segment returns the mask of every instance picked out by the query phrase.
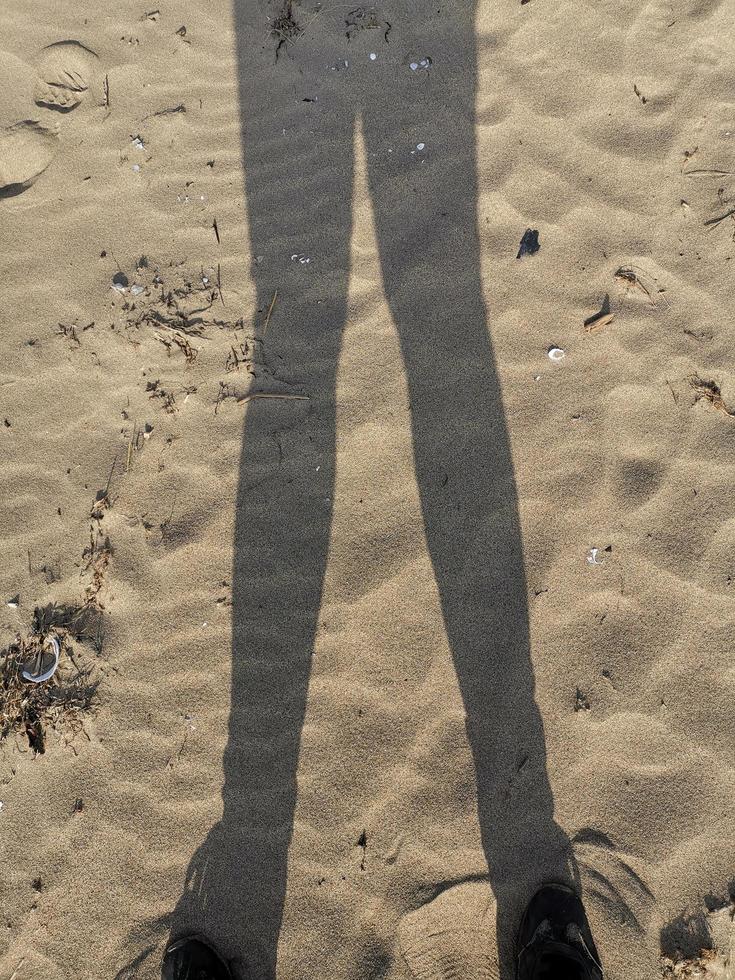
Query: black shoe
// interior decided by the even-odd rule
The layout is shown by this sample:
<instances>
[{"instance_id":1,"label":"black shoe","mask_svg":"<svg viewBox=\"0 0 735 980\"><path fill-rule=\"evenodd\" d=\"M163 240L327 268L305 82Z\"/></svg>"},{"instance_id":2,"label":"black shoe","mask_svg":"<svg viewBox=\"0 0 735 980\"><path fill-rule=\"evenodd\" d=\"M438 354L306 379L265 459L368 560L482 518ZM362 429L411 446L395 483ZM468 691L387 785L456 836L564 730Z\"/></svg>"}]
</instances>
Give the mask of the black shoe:
<instances>
[{"instance_id":1,"label":"black shoe","mask_svg":"<svg viewBox=\"0 0 735 980\"><path fill-rule=\"evenodd\" d=\"M542 886L528 905L520 928L518 940L518 980L602 980L602 969L581 899L569 888L558 883Z\"/></svg>"},{"instance_id":2,"label":"black shoe","mask_svg":"<svg viewBox=\"0 0 735 980\"><path fill-rule=\"evenodd\" d=\"M214 949L203 940L195 937L184 937L171 943L165 952L162 967L162 980L232 980L232 976L228 968Z\"/></svg>"}]
</instances>

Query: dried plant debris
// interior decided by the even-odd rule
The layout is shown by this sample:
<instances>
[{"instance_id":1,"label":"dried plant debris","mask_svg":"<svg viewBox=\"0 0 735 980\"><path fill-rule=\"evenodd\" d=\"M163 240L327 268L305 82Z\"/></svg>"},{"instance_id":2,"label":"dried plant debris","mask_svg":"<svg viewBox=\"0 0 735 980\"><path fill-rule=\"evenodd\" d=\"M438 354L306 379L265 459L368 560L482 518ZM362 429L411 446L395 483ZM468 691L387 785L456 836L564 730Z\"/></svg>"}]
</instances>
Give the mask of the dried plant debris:
<instances>
[{"instance_id":1,"label":"dried plant debris","mask_svg":"<svg viewBox=\"0 0 735 980\"><path fill-rule=\"evenodd\" d=\"M521 240L519 250L517 254L517 260L526 255L534 255L540 250L539 235L538 230L528 228L524 233Z\"/></svg>"},{"instance_id":2,"label":"dried plant debris","mask_svg":"<svg viewBox=\"0 0 735 980\"><path fill-rule=\"evenodd\" d=\"M630 267L619 267L614 275L615 279L626 287L626 293L632 289L638 290L645 294L651 303L655 306L655 302L650 291L643 282L641 278L635 270Z\"/></svg>"},{"instance_id":3,"label":"dried plant debris","mask_svg":"<svg viewBox=\"0 0 735 980\"><path fill-rule=\"evenodd\" d=\"M735 416L735 411L728 408L723 399L719 385L715 381L703 379L696 374L693 374L687 379L695 392L695 403L702 399L706 399L716 409L729 416Z\"/></svg>"},{"instance_id":4,"label":"dried plant debris","mask_svg":"<svg viewBox=\"0 0 735 980\"><path fill-rule=\"evenodd\" d=\"M614 314L610 309L610 301L609 294L606 293L600 310L589 317L584 321L584 333L593 334L598 332L611 323L614 318Z\"/></svg>"},{"instance_id":5,"label":"dried plant debris","mask_svg":"<svg viewBox=\"0 0 735 980\"><path fill-rule=\"evenodd\" d=\"M303 33L303 29L293 15L293 0L283 0L275 17L271 18L271 37L278 41L276 49L276 59L283 46L293 41Z\"/></svg>"},{"instance_id":6,"label":"dried plant debris","mask_svg":"<svg viewBox=\"0 0 735 980\"><path fill-rule=\"evenodd\" d=\"M345 20L347 37L350 41L358 31L376 29L383 32L384 40L388 42L388 36L392 28L391 24L382 17L375 6L360 6L349 12Z\"/></svg>"},{"instance_id":7,"label":"dried plant debris","mask_svg":"<svg viewBox=\"0 0 735 980\"><path fill-rule=\"evenodd\" d=\"M724 188L720 188L718 191L719 209L722 213L714 217L704 221L704 226L709 227L716 227L729 218L733 226L732 233L733 240L735 240L735 206L732 206L732 199L725 197Z\"/></svg>"},{"instance_id":8,"label":"dried plant debris","mask_svg":"<svg viewBox=\"0 0 735 980\"><path fill-rule=\"evenodd\" d=\"M27 740L29 747L36 753L44 753L49 732L54 732L69 744L83 729L84 718L95 712L100 678L99 666L95 655L99 650L101 619L99 611L91 606L49 605L35 610L31 631L25 636L18 635L13 643L0 653L0 741L19 736ZM59 659L58 667L49 679L38 683L26 679L44 659L48 652L49 640L58 645Z\"/></svg>"},{"instance_id":9,"label":"dried plant debris","mask_svg":"<svg viewBox=\"0 0 735 980\"><path fill-rule=\"evenodd\" d=\"M117 323L127 331L149 327L179 334L178 340L166 333L169 341L178 346L188 361L197 355L194 348L188 348L180 335L201 336L206 326L231 327L231 323L215 316L213 308L221 301L221 274L216 269L201 269L196 273L172 264L164 269L143 255L135 271L135 282L131 286L127 277L114 284L113 303Z\"/></svg>"},{"instance_id":10,"label":"dried plant debris","mask_svg":"<svg viewBox=\"0 0 735 980\"><path fill-rule=\"evenodd\" d=\"M717 968L718 955L713 949L702 949L699 956L677 960L673 960L664 956L661 961L661 973L663 980L704 980L709 977L713 980L718 977L722 980L727 980L728 973L721 973Z\"/></svg>"},{"instance_id":11,"label":"dried plant debris","mask_svg":"<svg viewBox=\"0 0 735 980\"><path fill-rule=\"evenodd\" d=\"M707 911L703 910L694 914L683 912L665 925L660 934L661 952L661 977L665 980L730 980L733 976L733 952L735 905L733 898L733 883L730 883L726 897L710 895L705 899Z\"/></svg>"}]
</instances>

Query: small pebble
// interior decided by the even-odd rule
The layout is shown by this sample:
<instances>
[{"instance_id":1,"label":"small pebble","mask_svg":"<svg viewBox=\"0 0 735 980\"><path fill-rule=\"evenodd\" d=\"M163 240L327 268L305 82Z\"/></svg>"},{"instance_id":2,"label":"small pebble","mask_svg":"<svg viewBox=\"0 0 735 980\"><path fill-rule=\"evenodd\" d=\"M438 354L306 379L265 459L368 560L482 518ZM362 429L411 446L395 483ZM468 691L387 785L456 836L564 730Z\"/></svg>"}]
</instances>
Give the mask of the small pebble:
<instances>
[{"instance_id":1,"label":"small pebble","mask_svg":"<svg viewBox=\"0 0 735 980\"><path fill-rule=\"evenodd\" d=\"M371 52L369 56L371 61L375 61L377 57L376 53Z\"/></svg>"}]
</instances>

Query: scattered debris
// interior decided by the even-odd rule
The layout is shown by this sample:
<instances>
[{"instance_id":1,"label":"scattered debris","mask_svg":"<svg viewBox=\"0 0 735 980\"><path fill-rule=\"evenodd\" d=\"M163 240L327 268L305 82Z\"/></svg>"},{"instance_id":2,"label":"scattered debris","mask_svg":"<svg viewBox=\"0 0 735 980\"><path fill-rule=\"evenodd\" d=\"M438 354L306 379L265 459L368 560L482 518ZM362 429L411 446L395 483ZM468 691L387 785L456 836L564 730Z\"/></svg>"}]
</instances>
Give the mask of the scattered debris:
<instances>
[{"instance_id":1,"label":"scattered debris","mask_svg":"<svg viewBox=\"0 0 735 980\"><path fill-rule=\"evenodd\" d=\"M303 253L295 253L291 255L291 261L297 261L301 264L308 264L312 260Z\"/></svg>"},{"instance_id":2,"label":"scattered debris","mask_svg":"<svg viewBox=\"0 0 735 980\"><path fill-rule=\"evenodd\" d=\"M382 30L385 42L388 42L388 36L392 28L391 24L380 16L375 6L359 6L350 12L345 19L346 28L346 34L348 41L352 40L355 34L363 30Z\"/></svg>"},{"instance_id":3,"label":"scattered debris","mask_svg":"<svg viewBox=\"0 0 735 980\"><path fill-rule=\"evenodd\" d=\"M614 278L626 286L626 294L631 289L638 289L644 293L648 298L652 305L655 305L655 301L652 296L650 291L645 285L634 269L629 267L619 267L614 274Z\"/></svg>"},{"instance_id":4,"label":"scattered debris","mask_svg":"<svg viewBox=\"0 0 735 980\"><path fill-rule=\"evenodd\" d=\"M705 220L703 225L708 226L713 225L715 226L727 218L735 215L735 206L720 216Z\"/></svg>"},{"instance_id":5,"label":"scattered debris","mask_svg":"<svg viewBox=\"0 0 735 980\"><path fill-rule=\"evenodd\" d=\"M576 713L580 711L589 711L591 706L588 699L577 686L575 695L574 712Z\"/></svg>"},{"instance_id":6,"label":"scattered debris","mask_svg":"<svg viewBox=\"0 0 735 980\"><path fill-rule=\"evenodd\" d=\"M280 12L271 22L271 36L278 41L276 49L276 59L278 58L281 48L294 40L302 34L303 30L301 26L295 19L293 15L293 0L284 0Z\"/></svg>"},{"instance_id":7,"label":"scattered debris","mask_svg":"<svg viewBox=\"0 0 735 980\"><path fill-rule=\"evenodd\" d=\"M721 389L714 380L709 380L703 379L696 374L689 376L688 381L695 391L695 403L702 399L710 402L714 408L729 416L735 416L735 410L732 410L727 407L721 394Z\"/></svg>"},{"instance_id":8,"label":"scattered debris","mask_svg":"<svg viewBox=\"0 0 735 980\"><path fill-rule=\"evenodd\" d=\"M48 729L72 740L83 729L83 715L94 711L99 680L94 657L84 652L84 640L93 639L99 631L99 612L89 605L80 607L52 605L35 610L31 634L18 637L11 645L0 653L0 741L15 735L25 735L33 752L44 753ZM49 676L41 679L32 671L33 677L27 679L28 665L43 657L49 641L53 641L53 658L58 648L59 661ZM77 649L71 646L72 638L81 641Z\"/></svg>"},{"instance_id":9,"label":"scattered debris","mask_svg":"<svg viewBox=\"0 0 735 980\"><path fill-rule=\"evenodd\" d=\"M187 112L185 104L182 103L175 106L158 110L143 117L144 120L150 118L163 116L172 114L183 113Z\"/></svg>"},{"instance_id":10,"label":"scattered debris","mask_svg":"<svg viewBox=\"0 0 735 980\"><path fill-rule=\"evenodd\" d=\"M425 56L417 61L412 61L409 65L410 69L414 72L422 70L428 70L432 64L432 60L429 56Z\"/></svg>"},{"instance_id":11,"label":"scattered debris","mask_svg":"<svg viewBox=\"0 0 735 980\"><path fill-rule=\"evenodd\" d=\"M561 347L553 346L548 349L547 355L551 361L557 362L561 361L566 355L565 351Z\"/></svg>"},{"instance_id":12,"label":"scattered debris","mask_svg":"<svg viewBox=\"0 0 735 980\"><path fill-rule=\"evenodd\" d=\"M729 217L735 226L735 206L729 207L732 199L726 199L724 195L724 188L718 189L718 197L721 208L727 208L721 215L708 219L704 221L704 226L715 227ZM735 240L735 227L733 230L733 240Z\"/></svg>"},{"instance_id":13,"label":"scattered debris","mask_svg":"<svg viewBox=\"0 0 735 980\"><path fill-rule=\"evenodd\" d=\"M538 230L528 228L524 233L521 240L519 250L516 258L519 259L526 255L534 255L540 250L539 235Z\"/></svg>"},{"instance_id":14,"label":"scattered debris","mask_svg":"<svg viewBox=\"0 0 735 980\"><path fill-rule=\"evenodd\" d=\"M611 323L614 318L614 314L610 310L610 303L609 294L605 294L601 309L597 312L589 317L584 322L584 332L590 334L596 333Z\"/></svg>"}]
</instances>

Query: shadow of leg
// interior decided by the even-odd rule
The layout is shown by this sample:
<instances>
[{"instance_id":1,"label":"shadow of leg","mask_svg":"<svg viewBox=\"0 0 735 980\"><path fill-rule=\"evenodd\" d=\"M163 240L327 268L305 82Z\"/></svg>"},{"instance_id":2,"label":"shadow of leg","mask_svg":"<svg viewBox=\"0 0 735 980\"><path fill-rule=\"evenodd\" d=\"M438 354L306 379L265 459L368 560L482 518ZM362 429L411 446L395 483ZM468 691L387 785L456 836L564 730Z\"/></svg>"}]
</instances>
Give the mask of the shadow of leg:
<instances>
[{"instance_id":1,"label":"shadow of leg","mask_svg":"<svg viewBox=\"0 0 735 980\"><path fill-rule=\"evenodd\" d=\"M316 119L308 136L299 121L300 101L288 101L277 113L267 98L273 70L272 50L265 69L257 53L269 31L262 9L242 3L236 9L263 20L255 34L253 25L237 22L244 162L252 253L264 258L255 268L259 322L253 333L262 337L262 324L276 288L279 294L263 347L264 368L252 382L256 389L297 391L308 396L308 401L255 400L248 403L239 478L232 578L233 610L231 714L224 761L223 816L193 857L173 920L173 934L204 932L228 958L239 960L238 976L271 979L275 974L297 789L296 775L314 639L320 607L330 531L335 466L335 375L346 306L352 187L352 118L344 113L323 116L323 133ZM309 264L297 261L305 252L312 257Z\"/></svg>"},{"instance_id":2,"label":"shadow of leg","mask_svg":"<svg viewBox=\"0 0 735 980\"><path fill-rule=\"evenodd\" d=\"M396 131L404 133L414 152L404 149L401 155L369 154L371 183L386 291L397 325L408 375L416 466L426 531L446 627L464 703L468 737L476 770L480 829L497 908L501 977L513 976L512 951L519 916L535 887L544 880L574 880L570 844L554 820L553 798L547 774L543 725L534 694L534 676L530 655L525 574L512 459L483 300L476 209L474 26L468 9L463 16L457 9L432 29L444 30L444 47L454 55L450 64L418 85L410 73L395 85L390 106L371 107L364 120L368 150L379 142L385 112L393 111Z\"/></svg>"}]
</instances>

